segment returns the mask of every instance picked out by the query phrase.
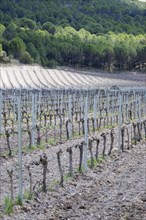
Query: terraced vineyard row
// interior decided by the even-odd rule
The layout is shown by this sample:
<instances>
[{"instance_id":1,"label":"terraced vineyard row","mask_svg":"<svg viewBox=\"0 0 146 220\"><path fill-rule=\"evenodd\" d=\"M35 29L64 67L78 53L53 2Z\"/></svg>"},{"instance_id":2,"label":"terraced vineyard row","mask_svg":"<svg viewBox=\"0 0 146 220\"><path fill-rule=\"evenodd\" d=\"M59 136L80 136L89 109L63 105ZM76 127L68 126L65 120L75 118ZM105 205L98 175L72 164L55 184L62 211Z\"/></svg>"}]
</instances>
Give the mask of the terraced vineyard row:
<instances>
[{"instance_id":1,"label":"terraced vineyard row","mask_svg":"<svg viewBox=\"0 0 146 220\"><path fill-rule=\"evenodd\" d=\"M71 69L62 68L58 69L49 69L43 68L39 66L31 66L22 65L18 66L1 66L0 73L0 88L3 89L39 89L43 88L48 89L64 89L75 88L84 89L102 86L111 86L114 84L118 86L137 86L142 85L140 86L145 86L145 74L127 73L110 73L87 71Z\"/></svg>"}]
</instances>

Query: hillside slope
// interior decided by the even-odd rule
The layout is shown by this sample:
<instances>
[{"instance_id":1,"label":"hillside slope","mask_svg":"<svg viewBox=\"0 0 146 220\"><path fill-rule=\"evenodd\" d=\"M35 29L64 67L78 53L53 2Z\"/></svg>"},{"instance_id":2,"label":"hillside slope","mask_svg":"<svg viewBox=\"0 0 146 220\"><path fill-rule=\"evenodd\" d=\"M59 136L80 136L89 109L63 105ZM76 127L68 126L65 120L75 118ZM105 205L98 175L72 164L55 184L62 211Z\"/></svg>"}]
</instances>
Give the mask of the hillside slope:
<instances>
[{"instance_id":1,"label":"hillside slope","mask_svg":"<svg viewBox=\"0 0 146 220\"><path fill-rule=\"evenodd\" d=\"M134 69L145 70L146 68L146 3L135 0L78 0L71 1L61 0L49 0L51 1L43 0L42 1L36 0L24 1L26 0L0 1L0 62L9 62L13 58L18 59L21 63L28 64L35 63L50 67L63 66L75 66L94 67L111 71L114 69L123 70L132 70Z\"/></svg>"},{"instance_id":2,"label":"hillside slope","mask_svg":"<svg viewBox=\"0 0 146 220\"><path fill-rule=\"evenodd\" d=\"M138 1L139 0L87 0L68 0L70 1L62 0L41 0L43 1L35 0L31 0L27 1L23 0L16 0L12 1L7 0L1 1L0 8L0 23L7 24L13 19L17 20L25 17L29 18L38 23L42 24L48 21L55 25L65 26L69 25L73 27L78 30L81 28L84 28L92 33L106 33L109 31L125 32L132 33L144 33L146 30L146 4Z\"/></svg>"}]
</instances>

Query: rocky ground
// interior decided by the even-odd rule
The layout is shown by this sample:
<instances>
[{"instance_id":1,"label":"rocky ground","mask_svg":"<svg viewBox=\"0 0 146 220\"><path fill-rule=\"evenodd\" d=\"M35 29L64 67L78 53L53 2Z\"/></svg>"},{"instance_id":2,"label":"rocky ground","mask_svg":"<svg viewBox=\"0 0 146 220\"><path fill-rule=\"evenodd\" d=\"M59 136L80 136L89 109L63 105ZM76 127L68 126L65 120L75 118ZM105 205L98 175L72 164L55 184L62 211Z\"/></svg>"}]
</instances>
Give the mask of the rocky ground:
<instances>
[{"instance_id":1,"label":"rocky ground","mask_svg":"<svg viewBox=\"0 0 146 220\"><path fill-rule=\"evenodd\" d=\"M129 150L127 150L123 153L114 151L113 154L92 170L88 169L88 172L84 175L77 174L75 179L71 179L66 182L63 188L55 184L46 194L42 193L36 194L33 200L26 200L23 206L15 206L14 215L2 217L2 220L53 220L64 219L80 220L84 219L91 220L99 220L97 219L106 220L146 220L146 146L145 141L140 143Z\"/></svg>"}]
</instances>

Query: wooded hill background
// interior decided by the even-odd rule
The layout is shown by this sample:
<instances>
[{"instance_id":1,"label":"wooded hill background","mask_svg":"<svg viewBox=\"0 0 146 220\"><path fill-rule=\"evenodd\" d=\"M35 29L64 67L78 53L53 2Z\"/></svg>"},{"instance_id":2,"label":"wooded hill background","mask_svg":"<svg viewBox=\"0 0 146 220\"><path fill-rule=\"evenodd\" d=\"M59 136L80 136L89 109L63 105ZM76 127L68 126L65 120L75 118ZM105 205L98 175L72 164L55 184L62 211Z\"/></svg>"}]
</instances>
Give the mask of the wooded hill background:
<instances>
[{"instance_id":1,"label":"wooded hill background","mask_svg":"<svg viewBox=\"0 0 146 220\"><path fill-rule=\"evenodd\" d=\"M85 66L94 67L110 70L117 69L124 70L122 69L131 70L137 68L142 69L146 69L146 3L140 2L137 0L56 0L28 0L6 0L4 1L0 0L0 52L2 62L5 54L1 50L5 51L10 58L14 57L24 63L32 63L34 62L46 66L53 67L57 65Z\"/></svg>"}]
</instances>

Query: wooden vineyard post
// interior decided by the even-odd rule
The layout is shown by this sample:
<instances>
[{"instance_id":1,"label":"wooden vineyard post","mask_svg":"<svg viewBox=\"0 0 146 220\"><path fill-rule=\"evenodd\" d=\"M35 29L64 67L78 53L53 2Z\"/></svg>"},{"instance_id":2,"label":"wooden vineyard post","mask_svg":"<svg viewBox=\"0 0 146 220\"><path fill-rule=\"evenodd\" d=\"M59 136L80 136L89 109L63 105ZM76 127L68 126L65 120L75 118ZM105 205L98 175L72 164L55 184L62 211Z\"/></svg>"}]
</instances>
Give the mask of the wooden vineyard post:
<instances>
[{"instance_id":1,"label":"wooden vineyard post","mask_svg":"<svg viewBox=\"0 0 146 220\"><path fill-rule=\"evenodd\" d=\"M92 141L93 143L93 138L90 138L88 144L89 142L89 149L91 157L91 165L90 163L91 170L94 166L94 160L92 148L93 148Z\"/></svg>"},{"instance_id":2,"label":"wooden vineyard post","mask_svg":"<svg viewBox=\"0 0 146 220\"><path fill-rule=\"evenodd\" d=\"M16 101L15 94L15 90L13 94L13 100L12 98L13 102L13 112L14 120L16 120L15 111L15 105Z\"/></svg>"},{"instance_id":3,"label":"wooden vineyard post","mask_svg":"<svg viewBox=\"0 0 146 220\"><path fill-rule=\"evenodd\" d=\"M79 100L80 104L80 111L84 112L83 111L83 107L84 97L82 93L80 91L80 96Z\"/></svg>"},{"instance_id":4,"label":"wooden vineyard post","mask_svg":"<svg viewBox=\"0 0 146 220\"><path fill-rule=\"evenodd\" d=\"M99 108L100 110L99 106L100 100L99 99L100 95L100 91L99 89L97 96L97 118L98 118L100 114L99 113Z\"/></svg>"},{"instance_id":5,"label":"wooden vineyard post","mask_svg":"<svg viewBox=\"0 0 146 220\"><path fill-rule=\"evenodd\" d=\"M21 122L21 91L17 98L18 110L18 146L19 158L18 162L19 166L19 198L21 204L23 199L22 190L22 140L21 142L22 137Z\"/></svg>"},{"instance_id":6,"label":"wooden vineyard post","mask_svg":"<svg viewBox=\"0 0 146 220\"><path fill-rule=\"evenodd\" d=\"M46 179L47 171L48 162L47 159L48 159L46 154L44 152L41 156L40 154L40 161L43 166L43 182L42 180L43 186L42 188L44 193L45 192L47 191Z\"/></svg>"},{"instance_id":7,"label":"wooden vineyard post","mask_svg":"<svg viewBox=\"0 0 146 220\"><path fill-rule=\"evenodd\" d=\"M63 93L61 93L60 103L61 102L60 104L61 114L63 113Z\"/></svg>"},{"instance_id":8,"label":"wooden vineyard post","mask_svg":"<svg viewBox=\"0 0 146 220\"><path fill-rule=\"evenodd\" d=\"M11 167L10 171L8 168L7 170L8 176L9 174L10 182L10 189L11 197L11 201L14 201L14 191L13 187L14 189L13 184L13 170Z\"/></svg>"},{"instance_id":9,"label":"wooden vineyard post","mask_svg":"<svg viewBox=\"0 0 146 220\"><path fill-rule=\"evenodd\" d=\"M34 146L34 128L35 124L34 126L35 122L34 117L35 111L35 107L34 109L35 103L35 95L33 91L32 94L32 104L31 102L32 106L32 131L31 129L32 134L31 139L32 137L31 142L31 146Z\"/></svg>"},{"instance_id":10,"label":"wooden vineyard post","mask_svg":"<svg viewBox=\"0 0 146 220\"><path fill-rule=\"evenodd\" d=\"M94 114L93 112L94 116L94 131L93 131L94 133L97 127L97 95L94 95Z\"/></svg>"},{"instance_id":11,"label":"wooden vineyard post","mask_svg":"<svg viewBox=\"0 0 146 220\"><path fill-rule=\"evenodd\" d=\"M56 123L55 116L56 118L55 113L55 106L54 93L53 95L53 119L54 117L53 129L54 143L56 142Z\"/></svg>"},{"instance_id":12,"label":"wooden vineyard post","mask_svg":"<svg viewBox=\"0 0 146 220\"><path fill-rule=\"evenodd\" d=\"M135 100L135 91L132 91L131 104L130 105L131 107L130 107L130 111L129 111L131 113L131 116L132 116L132 113L131 110L132 110L132 106L134 106L135 105L135 101L137 101ZM136 108L135 107L133 112L133 119L135 119L136 118ZM129 97L129 100L130 100L130 97ZM131 117L132 118L132 117Z\"/></svg>"},{"instance_id":13,"label":"wooden vineyard post","mask_svg":"<svg viewBox=\"0 0 146 220\"><path fill-rule=\"evenodd\" d=\"M129 101L128 103L129 95L127 92L126 101L126 120L128 120L128 105Z\"/></svg>"},{"instance_id":14,"label":"wooden vineyard post","mask_svg":"<svg viewBox=\"0 0 146 220\"><path fill-rule=\"evenodd\" d=\"M38 95L38 117L40 115L41 107L41 102L42 94L42 90L40 88Z\"/></svg>"},{"instance_id":15,"label":"wooden vineyard post","mask_svg":"<svg viewBox=\"0 0 146 220\"><path fill-rule=\"evenodd\" d=\"M111 106L112 110L112 125L113 127L115 123L114 116L115 113L114 108L114 96L112 94L112 108Z\"/></svg>"},{"instance_id":16,"label":"wooden vineyard post","mask_svg":"<svg viewBox=\"0 0 146 220\"><path fill-rule=\"evenodd\" d=\"M111 139L110 149L108 153L108 155L110 155L112 151L114 142L114 129L111 129L110 135Z\"/></svg>"},{"instance_id":17,"label":"wooden vineyard post","mask_svg":"<svg viewBox=\"0 0 146 220\"><path fill-rule=\"evenodd\" d=\"M73 96L69 95L68 102L68 118L70 122L68 126L69 136L70 139L72 136L72 122L71 124L72 120L72 116L71 113L72 105L71 100L72 102L72 97Z\"/></svg>"},{"instance_id":18,"label":"wooden vineyard post","mask_svg":"<svg viewBox=\"0 0 146 220\"><path fill-rule=\"evenodd\" d=\"M58 153L57 151L57 158L58 164L60 175L60 184L63 188L64 177L63 176L63 171L61 163L61 156L60 156L63 152L62 153L62 149L59 149Z\"/></svg>"},{"instance_id":19,"label":"wooden vineyard post","mask_svg":"<svg viewBox=\"0 0 146 220\"><path fill-rule=\"evenodd\" d=\"M88 142L88 126L87 122L88 118L88 96L86 96L85 99L84 114L84 132L85 130L84 137L84 143L83 156L83 160L84 172L88 171L87 170L87 156Z\"/></svg>"},{"instance_id":20,"label":"wooden vineyard post","mask_svg":"<svg viewBox=\"0 0 146 220\"><path fill-rule=\"evenodd\" d=\"M60 106L60 95L58 90L57 99L57 107L59 110Z\"/></svg>"},{"instance_id":21,"label":"wooden vineyard post","mask_svg":"<svg viewBox=\"0 0 146 220\"><path fill-rule=\"evenodd\" d=\"M145 90L144 101L144 115L146 118L146 92Z\"/></svg>"},{"instance_id":22,"label":"wooden vineyard post","mask_svg":"<svg viewBox=\"0 0 146 220\"><path fill-rule=\"evenodd\" d=\"M107 94L107 111L109 115L109 102L110 102L110 96L109 96L109 92L108 92L108 94ZM109 90L108 90L109 91Z\"/></svg>"},{"instance_id":23,"label":"wooden vineyard post","mask_svg":"<svg viewBox=\"0 0 146 220\"><path fill-rule=\"evenodd\" d=\"M119 113L118 117L119 115L118 126L118 146L120 150L121 146L121 129L122 119L121 121L122 117L120 116L122 116L121 112L122 114L121 110L122 111L121 105L122 107L122 96L120 92L119 97Z\"/></svg>"},{"instance_id":24,"label":"wooden vineyard post","mask_svg":"<svg viewBox=\"0 0 146 220\"><path fill-rule=\"evenodd\" d=\"M138 119L139 118L138 113L138 97L136 95L136 106L135 107L136 115L135 119Z\"/></svg>"},{"instance_id":25,"label":"wooden vineyard post","mask_svg":"<svg viewBox=\"0 0 146 220\"><path fill-rule=\"evenodd\" d=\"M29 197L31 200L32 196L33 189L32 184L32 174L30 169L30 165L27 165L26 168L28 170L29 178L29 184L30 182L29 190Z\"/></svg>"},{"instance_id":26,"label":"wooden vineyard post","mask_svg":"<svg viewBox=\"0 0 146 220\"><path fill-rule=\"evenodd\" d=\"M2 103L3 105L2 98L2 90L0 90L0 134L1 136L2 128Z\"/></svg>"},{"instance_id":27,"label":"wooden vineyard post","mask_svg":"<svg viewBox=\"0 0 146 220\"><path fill-rule=\"evenodd\" d=\"M73 176L73 154L72 147L68 147L67 150L67 151L69 154L69 174L72 178Z\"/></svg>"},{"instance_id":28,"label":"wooden vineyard post","mask_svg":"<svg viewBox=\"0 0 146 220\"><path fill-rule=\"evenodd\" d=\"M139 96L138 99L138 117L139 115L138 120L140 124L141 122L141 96Z\"/></svg>"}]
</instances>

